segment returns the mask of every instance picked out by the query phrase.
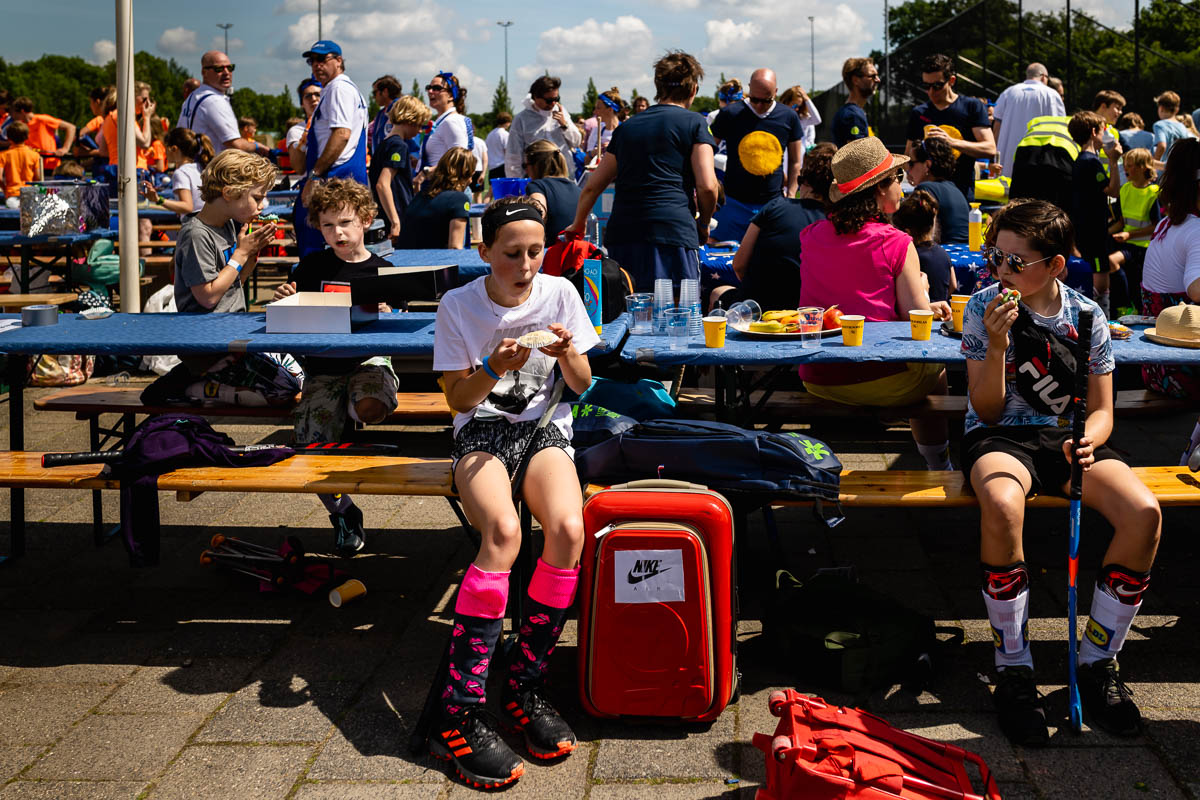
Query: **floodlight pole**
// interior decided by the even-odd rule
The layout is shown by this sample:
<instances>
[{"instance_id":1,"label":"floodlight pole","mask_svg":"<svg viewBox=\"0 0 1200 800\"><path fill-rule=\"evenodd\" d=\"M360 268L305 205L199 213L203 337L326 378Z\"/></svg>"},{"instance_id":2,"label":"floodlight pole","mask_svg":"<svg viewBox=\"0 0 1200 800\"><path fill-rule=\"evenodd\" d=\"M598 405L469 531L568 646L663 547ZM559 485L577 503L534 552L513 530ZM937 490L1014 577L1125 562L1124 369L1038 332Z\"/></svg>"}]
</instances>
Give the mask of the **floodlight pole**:
<instances>
[{"instance_id":1,"label":"floodlight pole","mask_svg":"<svg viewBox=\"0 0 1200 800\"><path fill-rule=\"evenodd\" d=\"M502 27L504 31L504 61L505 67L504 69L506 89L511 92L511 88L509 84L508 44L508 28L515 24L510 20L498 21L496 24Z\"/></svg>"},{"instance_id":2,"label":"floodlight pole","mask_svg":"<svg viewBox=\"0 0 1200 800\"><path fill-rule=\"evenodd\" d=\"M814 16L807 16L810 23L810 85L809 90L810 96L815 90L815 29Z\"/></svg>"},{"instance_id":3,"label":"floodlight pole","mask_svg":"<svg viewBox=\"0 0 1200 800\"><path fill-rule=\"evenodd\" d=\"M233 27L233 23L218 23L216 26L224 31L224 51L228 56L229 47L228 30Z\"/></svg>"},{"instance_id":4,"label":"floodlight pole","mask_svg":"<svg viewBox=\"0 0 1200 800\"><path fill-rule=\"evenodd\" d=\"M322 13L322 0L318 0L317 4L318 6L318 41L323 40Z\"/></svg>"}]
</instances>

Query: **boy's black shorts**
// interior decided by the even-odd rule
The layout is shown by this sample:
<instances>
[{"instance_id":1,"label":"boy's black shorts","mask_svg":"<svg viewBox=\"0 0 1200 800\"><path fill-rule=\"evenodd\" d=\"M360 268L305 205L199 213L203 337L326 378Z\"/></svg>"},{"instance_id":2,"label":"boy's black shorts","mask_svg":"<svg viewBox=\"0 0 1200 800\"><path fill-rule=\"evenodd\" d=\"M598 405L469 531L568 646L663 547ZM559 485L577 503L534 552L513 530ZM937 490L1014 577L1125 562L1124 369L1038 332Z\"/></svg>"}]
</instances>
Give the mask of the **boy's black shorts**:
<instances>
[{"instance_id":1,"label":"boy's black shorts","mask_svg":"<svg viewBox=\"0 0 1200 800\"><path fill-rule=\"evenodd\" d=\"M1041 426L997 426L974 429L963 438L960 454L963 472L969 483L974 464L984 455L994 452L1007 453L1019 461L1028 471L1032 479L1029 496L1036 494L1063 495L1062 487L1070 480L1070 466L1063 454L1063 443L1070 438L1070 429ZM1115 451L1106 444L1094 449L1094 462L1112 459L1124 461Z\"/></svg>"},{"instance_id":2,"label":"boy's black shorts","mask_svg":"<svg viewBox=\"0 0 1200 800\"><path fill-rule=\"evenodd\" d=\"M1078 237L1076 243L1082 258L1094 273L1106 274L1110 271L1109 255L1118 249L1115 242L1110 234L1105 232L1090 235L1084 234Z\"/></svg>"}]
</instances>

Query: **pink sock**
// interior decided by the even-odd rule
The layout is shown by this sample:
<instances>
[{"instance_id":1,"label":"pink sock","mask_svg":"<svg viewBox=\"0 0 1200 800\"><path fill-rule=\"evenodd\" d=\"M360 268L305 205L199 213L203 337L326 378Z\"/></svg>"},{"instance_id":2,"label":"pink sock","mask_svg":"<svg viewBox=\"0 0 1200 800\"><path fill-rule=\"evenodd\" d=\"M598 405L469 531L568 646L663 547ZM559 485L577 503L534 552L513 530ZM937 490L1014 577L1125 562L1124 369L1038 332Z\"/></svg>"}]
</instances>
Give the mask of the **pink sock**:
<instances>
[{"instance_id":1,"label":"pink sock","mask_svg":"<svg viewBox=\"0 0 1200 800\"><path fill-rule=\"evenodd\" d=\"M579 567L569 569L557 568L539 558L528 588L528 594L531 599L547 607L562 609L569 608L573 601L578 582Z\"/></svg>"},{"instance_id":2,"label":"pink sock","mask_svg":"<svg viewBox=\"0 0 1200 800\"><path fill-rule=\"evenodd\" d=\"M473 563L468 569L461 584L455 608L456 614L489 619L501 619L505 614L509 584L509 571L499 572L486 572L479 569Z\"/></svg>"}]
</instances>

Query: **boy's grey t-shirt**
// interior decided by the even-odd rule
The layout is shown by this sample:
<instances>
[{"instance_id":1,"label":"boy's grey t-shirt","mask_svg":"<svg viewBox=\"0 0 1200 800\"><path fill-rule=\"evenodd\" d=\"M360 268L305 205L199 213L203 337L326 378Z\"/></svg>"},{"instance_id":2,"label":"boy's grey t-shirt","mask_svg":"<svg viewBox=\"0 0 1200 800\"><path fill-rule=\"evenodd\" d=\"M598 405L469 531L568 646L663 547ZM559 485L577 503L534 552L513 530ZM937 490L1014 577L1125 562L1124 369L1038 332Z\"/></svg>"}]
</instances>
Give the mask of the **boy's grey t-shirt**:
<instances>
[{"instance_id":1,"label":"boy's grey t-shirt","mask_svg":"<svg viewBox=\"0 0 1200 800\"><path fill-rule=\"evenodd\" d=\"M194 215L185 219L181 225L175 250L175 277L174 292L177 309L181 312L238 312L247 311L240 278L233 283L212 309L206 308L194 297L190 287L207 283L214 280L232 256L237 243L235 223L231 220L220 228L209 226Z\"/></svg>"}]
</instances>

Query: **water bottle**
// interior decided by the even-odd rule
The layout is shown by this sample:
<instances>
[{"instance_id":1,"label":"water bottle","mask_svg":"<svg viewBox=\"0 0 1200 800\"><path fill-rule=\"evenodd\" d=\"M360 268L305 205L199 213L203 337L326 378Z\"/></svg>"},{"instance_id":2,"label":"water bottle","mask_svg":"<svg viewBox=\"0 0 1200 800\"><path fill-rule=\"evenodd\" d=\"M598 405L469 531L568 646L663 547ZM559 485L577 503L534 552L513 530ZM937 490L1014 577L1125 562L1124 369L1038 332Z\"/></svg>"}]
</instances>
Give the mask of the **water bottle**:
<instances>
[{"instance_id":1,"label":"water bottle","mask_svg":"<svg viewBox=\"0 0 1200 800\"><path fill-rule=\"evenodd\" d=\"M597 216L593 213L589 213L586 224L585 233L585 239L596 247L600 247L599 221Z\"/></svg>"},{"instance_id":2,"label":"water bottle","mask_svg":"<svg viewBox=\"0 0 1200 800\"><path fill-rule=\"evenodd\" d=\"M979 207L980 203L970 203L971 209L968 216L969 228L969 251L981 251L983 240L982 227L982 213Z\"/></svg>"}]
</instances>

